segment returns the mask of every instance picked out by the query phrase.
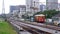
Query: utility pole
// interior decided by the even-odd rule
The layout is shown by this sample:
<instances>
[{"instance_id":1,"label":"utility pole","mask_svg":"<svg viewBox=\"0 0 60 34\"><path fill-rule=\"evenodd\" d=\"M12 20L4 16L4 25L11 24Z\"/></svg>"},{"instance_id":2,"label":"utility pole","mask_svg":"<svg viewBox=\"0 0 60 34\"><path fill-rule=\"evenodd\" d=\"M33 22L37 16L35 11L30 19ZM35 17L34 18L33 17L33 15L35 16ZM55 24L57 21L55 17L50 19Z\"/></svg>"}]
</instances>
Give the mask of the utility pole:
<instances>
[{"instance_id":1,"label":"utility pole","mask_svg":"<svg viewBox=\"0 0 60 34\"><path fill-rule=\"evenodd\" d=\"M34 2L34 14L35 12L35 0Z\"/></svg>"}]
</instances>

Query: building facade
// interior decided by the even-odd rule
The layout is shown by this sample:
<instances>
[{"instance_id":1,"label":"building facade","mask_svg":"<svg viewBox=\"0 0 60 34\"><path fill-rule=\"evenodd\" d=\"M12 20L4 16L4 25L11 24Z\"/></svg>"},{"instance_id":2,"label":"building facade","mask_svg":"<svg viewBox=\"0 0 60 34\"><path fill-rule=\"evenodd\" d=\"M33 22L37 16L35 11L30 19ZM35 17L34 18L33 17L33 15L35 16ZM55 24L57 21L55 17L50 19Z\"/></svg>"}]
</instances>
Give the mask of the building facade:
<instances>
[{"instance_id":1,"label":"building facade","mask_svg":"<svg viewBox=\"0 0 60 34\"><path fill-rule=\"evenodd\" d=\"M18 15L20 17L25 14L26 10L26 6L24 5L18 5L16 6L10 6L10 13L14 15L12 16Z\"/></svg>"},{"instance_id":2,"label":"building facade","mask_svg":"<svg viewBox=\"0 0 60 34\"><path fill-rule=\"evenodd\" d=\"M10 6L10 13L8 13L12 16L18 15L17 14L19 10L19 7L17 6Z\"/></svg>"},{"instance_id":3,"label":"building facade","mask_svg":"<svg viewBox=\"0 0 60 34\"><path fill-rule=\"evenodd\" d=\"M58 0L46 0L46 8L47 10L51 10L56 9L54 10L58 9Z\"/></svg>"},{"instance_id":4,"label":"building facade","mask_svg":"<svg viewBox=\"0 0 60 34\"><path fill-rule=\"evenodd\" d=\"M60 3L58 3L58 9L60 12Z\"/></svg>"},{"instance_id":5,"label":"building facade","mask_svg":"<svg viewBox=\"0 0 60 34\"><path fill-rule=\"evenodd\" d=\"M10 6L10 12L13 12L15 10L19 10L19 7L17 6Z\"/></svg>"},{"instance_id":6,"label":"building facade","mask_svg":"<svg viewBox=\"0 0 60 34\"><path fill-rule=\"evenodd\" d=\"M26 0L26 12L32 14L33 14L40 11L40 9L39 6L40 8L39 1L40 0Z\"/></svg>"},{"instance_id":7,"label":"building facade","mask_svg":"<svg viewBox=\"0 0 60 34\"><path fill-rule=\"evenodd\" d=\"M20 5L19 8L20 6L19 11L20 11L18 15L19 15L20 19L21 18L23 14L24 16L26 12L26 6L24 5Z\"/></svg>"},{"instance_id":8,"label":"building facade","mask_svg":"<svg viewBox=\"0 0 60 34\"><path fill-rule=\"evenodd\" d=\"M42 11L46 10L46 5L42 4L40 6L40 10Z\"/></svg>"}]
</instances>

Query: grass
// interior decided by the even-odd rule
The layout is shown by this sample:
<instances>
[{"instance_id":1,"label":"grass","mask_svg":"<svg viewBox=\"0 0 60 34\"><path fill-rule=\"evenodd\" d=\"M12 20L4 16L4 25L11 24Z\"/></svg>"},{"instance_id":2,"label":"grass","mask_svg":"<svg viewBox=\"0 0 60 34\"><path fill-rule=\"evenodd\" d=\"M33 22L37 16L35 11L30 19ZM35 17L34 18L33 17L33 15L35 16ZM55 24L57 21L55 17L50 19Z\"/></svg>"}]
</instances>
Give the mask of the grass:
<instances>
[{"instance_id":1,"label":"grass","mask_svg":"<svg viewBox=\"0 0 60 34\"><path fill-rule=\"evenodd\" d=\"M9 25L11 24L8 24L8 23L4 21L0 21L0 34L17 34L15 30Z\"/></svg>"}]
</instances>

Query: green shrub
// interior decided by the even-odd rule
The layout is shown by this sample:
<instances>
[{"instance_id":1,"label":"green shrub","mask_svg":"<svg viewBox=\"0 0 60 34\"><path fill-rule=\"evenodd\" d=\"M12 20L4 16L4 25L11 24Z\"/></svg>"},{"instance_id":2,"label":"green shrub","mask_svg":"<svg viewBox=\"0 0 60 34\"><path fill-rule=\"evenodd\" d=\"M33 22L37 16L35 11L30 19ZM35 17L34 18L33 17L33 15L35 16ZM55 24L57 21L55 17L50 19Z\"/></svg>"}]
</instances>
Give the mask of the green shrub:
<instances>
[{"instance_id":1,"label":"green shrub","mask_svg":"<svg viewBox=\"0 0 60 34\"><path fill-rule=\"evenodd\" d=\"M47 17L45 18L50 18L55 15L59 13L60 11L52 10L46 10L42 12L38 12L35 14L33 15L41 14L43 14Z\"/></svg>"}]
</instances>

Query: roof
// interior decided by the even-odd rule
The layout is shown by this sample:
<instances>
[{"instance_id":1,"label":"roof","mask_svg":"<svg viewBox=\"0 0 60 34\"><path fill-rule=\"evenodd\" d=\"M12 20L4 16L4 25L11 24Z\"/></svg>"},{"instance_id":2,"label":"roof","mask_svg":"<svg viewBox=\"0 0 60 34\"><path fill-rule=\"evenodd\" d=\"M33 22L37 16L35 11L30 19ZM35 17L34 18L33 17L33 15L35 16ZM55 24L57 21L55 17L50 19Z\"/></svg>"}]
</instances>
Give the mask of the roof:
<instances>
[{"instance_id":1,"label":"roof","mask_svg":"<svg viewBox=\"0 0 60 34\"><path fill-rule=\"evenodd\" d=\"M13 12L13 10L20 10L20 8L26 8L26 5L13 5L15 6L10 6L10 11Z\"/></svg>"},{"instance_id":2,"label":"roof","mask_svg":"<svg viewBox=\"0 0 60 34\"><path fill-rule=\"evenodd\" d=\"M14 9L25 8L26 8L26 5L17 5L15 6L10 6L12 10L12 7Z\"/></svg>"},{"instance_id":3,"label":"roof","mask_svg":"<svg viewBox=\"0 0 60 34\"><path fill-rule=\"evenodd\" d=\"M26 8L26 5L19 5L20 8Z\"/></svg>"},{"instance_id":4,"label":"roof","mask_svg":"<svg viewBox=\"0 0 60 34\"><path fill-rule=\"evenodd\" d=\"M38 14L40 15L34 15L37 16L46 16L42 14Z\"/></svg>"}]
</instances>

